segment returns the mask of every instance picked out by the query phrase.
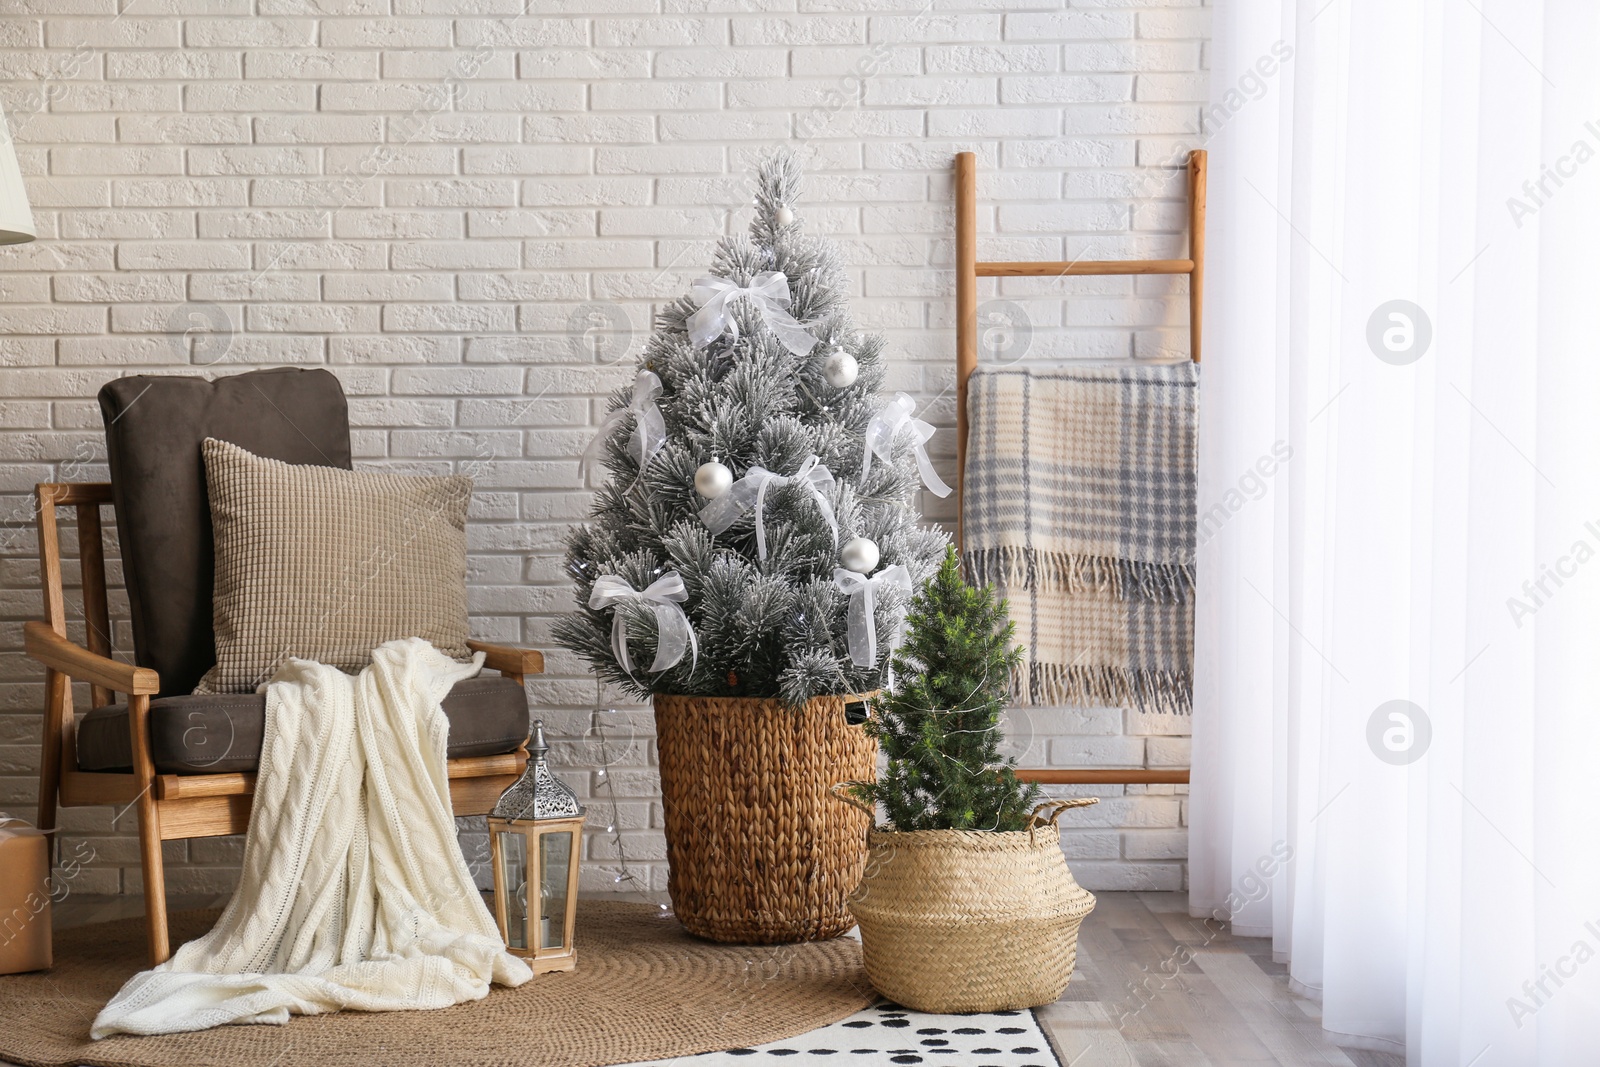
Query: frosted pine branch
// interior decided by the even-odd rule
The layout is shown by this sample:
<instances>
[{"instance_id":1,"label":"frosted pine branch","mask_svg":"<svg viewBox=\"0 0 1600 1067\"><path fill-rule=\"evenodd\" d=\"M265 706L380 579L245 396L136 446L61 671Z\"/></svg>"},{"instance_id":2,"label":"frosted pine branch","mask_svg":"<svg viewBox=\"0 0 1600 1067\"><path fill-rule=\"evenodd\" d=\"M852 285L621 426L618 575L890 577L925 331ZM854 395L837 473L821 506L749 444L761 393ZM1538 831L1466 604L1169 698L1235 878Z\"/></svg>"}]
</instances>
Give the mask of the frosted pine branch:
<instances>
[{"instance_id":1,"label":"frosted pine branch","mask_svg":"<svg viewBox=\"0 0 1600 1067\"><path fill-rule=\"evenodd\" d=\"M796 356L769 327L757 304L742 296L729 300L726 313L738 326L699 348L689 338L688 321L699 305L687 294L663 308L639 365L660 377L664 391L658 401L668 438L642 471L630 441L632 419L623 419L599 453L608 478L597 494L590 523L573 531L568 543L568 563L580 607L557 623L556 638L590 663L600 677L642 696L655 692L780 697L794 704L823 693L866 692L880 687L903 596L892 592L881 598L877 618L879 662L866 670L852 664L847 649L847 598L832 585L838 550L812 494L796 485L774 485L764 503L768 558L759 559L753 512L713 537L698 517L704 502L693 489L695 470L715 457L740 477L757 465L781 475L793 474L810 455L817 455L836 480L825 495L839 522L839 543L861 535L879 544L882 566L904 564L918 584L933 573L947 541L941 532L917 526L916 497L922 488L909 441L898 442L892 462L875 461L865 482L860 477L866 427L881 407L886 354L881 337L862 332L849 316L845 267L834 245L804 233L800 170L790 152L778 150L759 167L750 233L721 239L710 272L743 288L765 271L782 271L791 291L789 310L818 340L809 352ZM683 606L700 640L699 666L684 661L659 675L622 672L611 647L612 610L588 610L589 589L601 574L618 573L639 590L671 569L681 574L691 599ZM623 609L634 664L649 664L655 646L654 614L639 605ZM856 357L860 375L847 387L827 384L822 363L836 346ZM612 396L611 411L627 407L632 386Z\"/></svg>"}]
</instances>

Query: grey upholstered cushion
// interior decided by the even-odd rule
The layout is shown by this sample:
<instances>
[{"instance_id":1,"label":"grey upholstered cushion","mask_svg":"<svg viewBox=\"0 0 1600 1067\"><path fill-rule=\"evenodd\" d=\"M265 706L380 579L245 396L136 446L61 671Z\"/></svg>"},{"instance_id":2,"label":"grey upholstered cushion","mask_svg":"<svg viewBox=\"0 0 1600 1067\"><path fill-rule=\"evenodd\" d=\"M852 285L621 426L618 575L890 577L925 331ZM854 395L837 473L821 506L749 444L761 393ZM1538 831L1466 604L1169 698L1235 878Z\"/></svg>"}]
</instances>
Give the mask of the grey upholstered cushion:
<instances>
[{"instance_id":1,"label":"grey upholstered cushion","mask_svg":"<svg viewBox=\"0 0 1600 1067\"><path fill-rule=\"evenodd\" d=\"M157 772L183 774L255 771L260 757L266 698L264 694L214 694L158 698L151 702L149 717L153 763ZM514 751L529 734L529 716L524 688L513 680L492 674L459 682L442 702L450 725L447 752L453 758L499 754ZM128 770L132 762L126 706L118 704L90 711L80 722L77 733L78 765L82 771Z\"/></svg>"},{"instance_id":2,"label":"grey upholstered cushion","mask_svg":"<svg viewBox=\"0 0 1600 1067\"><path fill-rule=\"evenodd\" d=\"M131 615L135 662L160 673L161 695L189 694L215 660L212 626L213 548L201 443L206 436L228 441L259 455L292 463L351 468L347 405L338 380L329 371L285 368L250 372L209 381L198 377L130 376L107 383L98 395L105 424L119 540Z\"/></svg>"},{"instance_id":3,"label":"grey upholstered cushion","mask_svg":"<svg viewBox=\"0 0 1600 1067\"><path fill-rule=\"evenodd\" d=\"M259 457L227 442L207 438L202 444L210 503L215 562L213 613L216 662L196 686L195 693L252 692L292 656L354 672L368 664L373 649L390 640L418 636L455 660L468 660L467 550L465 528L473 481L465 475L425 476L288 463Z\"/></svg>"}]
</instances>

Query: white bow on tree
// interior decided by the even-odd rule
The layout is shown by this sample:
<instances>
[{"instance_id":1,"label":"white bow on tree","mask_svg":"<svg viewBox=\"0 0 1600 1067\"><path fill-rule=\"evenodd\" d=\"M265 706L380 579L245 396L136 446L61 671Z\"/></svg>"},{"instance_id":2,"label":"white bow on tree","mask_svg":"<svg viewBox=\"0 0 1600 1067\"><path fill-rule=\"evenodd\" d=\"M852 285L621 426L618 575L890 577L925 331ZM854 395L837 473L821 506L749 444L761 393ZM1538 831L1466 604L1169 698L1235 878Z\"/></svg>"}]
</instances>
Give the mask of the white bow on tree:
<instances>
[{"instance_id":1,"label":"white bow on tree","mask_svg":"<svg viewBox=\"0 0 1600 1067\"><path fill-rule=\"evenodd\" d=\"M914 589L910 573L904 565L896 564L882 569L871 577L843 568L835 568L833 574L835 585L850 597L847 613L848 645L852 664L868 670L877 663L876 593L888 588L898 588L908 592ZM897 621L890 656L903 640L904 616L903 612Z\"/></svg>"},{"instance_id":2,"label":"white bow on tree","mask_svg":"<svg viewBox=\"0 0 1600 1067\"><path fill-rule=\"evenodd\" d=\"M814 453L804 461L792 476L779 475L761 466L753 466L722 496L717 498L700 510L699 518L713 534L721 534L753 506L759 559L767 560L764 507L768 490L774 486L793 483L807 489L814 498L823 519L829 526L835 548L838 543L838 527L833 508L823 490L833 488L835 479L828 469Z\"/></svg>"},{"instance_id":3,"label":"white bow on tree","mask_svg":"<svg viewBox=\"0 0 1600 1067\"><path fill-rule=\"evenodd\" d=\"M665 671L679 663L687 650L692 653L691 669L697 666L698 648L696 635L680 604L688 599L688 594L680 575L675 571L666 574L642 591L636 590L623 578L614 574L601 575L592 586L588 606L595 611L613 609L612 648L618 662L629 676L633 678L634 670L628 647L625 615L619 608L624 602L642 602L653 608L658 630L656 654L649 669L653 674Z\"/></svg>"},{"instance_id":4,"label":"white bow on tree","mask_svg":"<svg viewBox=\"0 0 1600 1067\"><path fill-rule=\"evenodd\" d=\"M920 475L927 488L938 497L948 496L953 490L938 475L932 465L926 449L926 442L935 434L935 427L923 420L914 418L915 402L907 393L900 392L880 410L869 423L866 433L861 478L865 479L870 471L874 453L886 462L891 461L893 442L902 429L910 428L916 434L915 453Z\"/></svg>"},{"instance_id":5,"label":"white bow on tree","mask_svg":"<svg viewBox=\"0 0 1600 1067\"><path fill-rule=\"evenodd\" d=\"M703 348L728 331L736 342L740 334L738 323L728 312L728 305L736 297L748 297L756 307L768 327L791 352L800 356L808 354L817 343L816 338L787 310L792 300L786 275L779 271L764 271L755 275L750 286L742 287L727 279L711 275L703 276L693 283L691 294L700 307L687 320L689 334L695 346Z\"/></svg>"},{"instance_id":6,"label":"white bow on tree","mask_svg":"<svg viewBox=\"0 0 1600 1067\"><path fill-rule=\"evenodd\" d=\"M585 452L585 466L591 466L595 456L616 427L631 416L635 421L629 447L639 456L639 470L641 474L655 454L664 446L667 435L665 421L656 402L663 392L663 383L653 371L641 370L636 377L630 401L627 405L609 414Z\"/></svg>"}]
</instances>

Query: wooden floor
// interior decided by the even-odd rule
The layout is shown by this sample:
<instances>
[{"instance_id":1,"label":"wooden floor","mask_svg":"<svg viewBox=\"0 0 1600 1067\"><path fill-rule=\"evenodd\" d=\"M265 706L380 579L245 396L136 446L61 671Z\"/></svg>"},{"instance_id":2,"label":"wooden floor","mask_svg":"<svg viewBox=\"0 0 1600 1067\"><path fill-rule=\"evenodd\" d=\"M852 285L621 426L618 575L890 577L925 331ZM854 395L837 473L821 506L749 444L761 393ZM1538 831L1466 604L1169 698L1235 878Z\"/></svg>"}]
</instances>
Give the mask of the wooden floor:
<instances>
[{"instance_id":1,"label":"wooden floor","mask_svg":"<svg viewBox=\"0 0 1600 1067\"><path fill-rule=\"evenodd\" d=\"M1403 1056L1335 1047L1321 1031L1319 1005L1289 992L1287 966L1272 961L1270 940L1215 932L1188 917L1185 893L1100 892L1095 910L1082 924L1077 968L1065 996L1037 1014L1064 1067L1243 1067L1247 1065L1337 1065L1341 1067L1404 1067Z\"/></svg>"},{"instance_id":2,"label":"wooden floor","mask_svg":"<svg viewBox=\"0 0 1600 1067\"><path fill-rule=\"evenodd\" d=\"M1183 893L1099 892L1096 909L1082 927L1076 973L1063 999L1037 1013L1063 1067L1245 1067L1251 1065L1366 1067L1404 1067L1402 1056L1335 1047L1322 1033L1318 1005L1289 993L1286 966L1272 962L1269 940L1214 933L1188 917ZM54 907L55 928L113 920L142 921L140 898L75 895ZM226 897L171 897L170 908L222 907Z\"/></svg>"}]
</instances>

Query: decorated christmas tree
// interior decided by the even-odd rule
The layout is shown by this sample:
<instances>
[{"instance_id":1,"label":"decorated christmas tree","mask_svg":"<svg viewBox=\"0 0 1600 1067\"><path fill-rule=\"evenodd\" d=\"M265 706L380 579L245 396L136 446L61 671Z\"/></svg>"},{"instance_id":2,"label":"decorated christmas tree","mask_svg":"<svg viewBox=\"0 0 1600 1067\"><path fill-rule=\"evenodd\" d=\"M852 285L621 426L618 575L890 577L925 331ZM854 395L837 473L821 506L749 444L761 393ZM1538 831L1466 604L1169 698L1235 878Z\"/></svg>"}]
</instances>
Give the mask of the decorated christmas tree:
<instances>
[{"instance_id":1,"label":"decorated christmas tree","mask_svg":"<svg viewBox=\"0 0 1600 1067\"><path fill-rule=\"evenodd\" d=\"M996 598L991 587L974 588L963 581L954 549L949 550L935 577L915 597L907 620L908 638L896 658L893 690L880 697L868 726L889 760L878 782L854 786L852 791L864 802L883 804L891 828L900 831L947 829L1013 831L1025 829L1028 817L1038 801L1039 786L1017 781L1014 759L1000 756L1000 717L1008 702L1010 673L1022 655L1012 644L1014 629L1004 601Z\"/></svg>"},{"instance_id":2,"label":"decorated christmas tree","mask_svg":"<svg viewBox=\"0 0 1600 1067\"><path fill-rule=\"evenodd\" d=\"M834 246L802 232L799 167L781 150L760 164L750 234L722 238L709 275L661 313L632 383L617 393L591 453L610 475L599 489L590 522L570 535L567 560L581 606L557 624L557 639L589 661L598 676L631 692L779 698L795 706L817 695L878 689L912 589L931 574L947 541L941 532L917 526L914 499L922 485L948 493L928 463L924 445L933 428L915 417L910 397L880 398L885 369L883 338L858 331L846 307L846 274Z\"/></svg>"}]
</instances>

